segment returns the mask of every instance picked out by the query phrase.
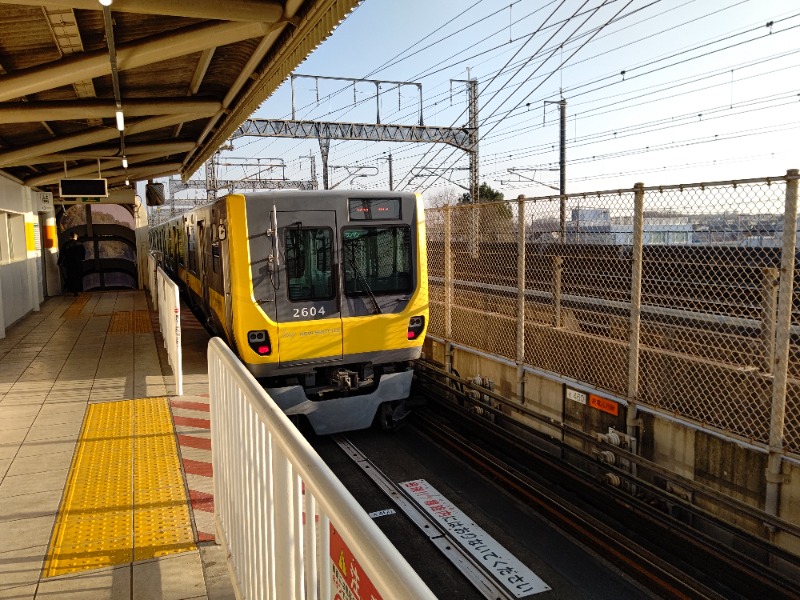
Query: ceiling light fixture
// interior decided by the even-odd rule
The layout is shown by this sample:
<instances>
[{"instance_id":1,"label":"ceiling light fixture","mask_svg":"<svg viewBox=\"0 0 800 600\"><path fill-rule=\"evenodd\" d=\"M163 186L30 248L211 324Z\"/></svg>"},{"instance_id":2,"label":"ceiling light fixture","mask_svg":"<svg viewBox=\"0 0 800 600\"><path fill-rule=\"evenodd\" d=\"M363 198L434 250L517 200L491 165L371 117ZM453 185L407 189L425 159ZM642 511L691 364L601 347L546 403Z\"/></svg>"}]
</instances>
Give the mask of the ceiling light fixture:
<instances>
[{"instance_id":1,"label":"ceiling light fixture","mask_svg":"<svg viewBox=\"0 0 800 600\"><path fill-rule=\"evenodd\" d=\"M130 183L128 179L125 180L125 185L128 186L130 186Z\"/></svg>"},{"instance_id":2,"label":"ceiling light fixture","mask_svg":"<svg viewBox=\"0 0 800 600\"><path fill-rule=\"evenodd\" d=\"M122 164L123 168L128 168L128 161L126 157L123 157L122 160Z\"/></svg>"},{"instance_id":3,"label":"ceiling light fixture","mask_svg":"<svg viewBox=\"0 0 800 600\"><path fill-rule=\"evenodd\" d=\"M103 6L109 6L111 5L113 0L99 0L99 3Z\"/></svg>"},{"instance_id":4,"label":"ceiling light fixture","mask_svg":"<svg viewBox=\"0 0 800 600\"><path fill-rule=\"evenodd\" d=\"M119 131L124 131L124 116L122 110L117 110L115 114L117 127Z\"/></svg>"}]
</instances>

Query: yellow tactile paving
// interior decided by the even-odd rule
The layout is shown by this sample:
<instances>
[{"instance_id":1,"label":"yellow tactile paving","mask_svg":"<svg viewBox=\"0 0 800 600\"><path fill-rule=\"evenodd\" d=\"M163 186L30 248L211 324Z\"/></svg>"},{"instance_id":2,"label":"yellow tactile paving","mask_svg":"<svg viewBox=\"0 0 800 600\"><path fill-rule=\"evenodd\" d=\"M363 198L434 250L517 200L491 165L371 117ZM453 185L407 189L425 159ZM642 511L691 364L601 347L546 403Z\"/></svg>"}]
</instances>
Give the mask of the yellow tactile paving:
<instances>
[{"instance_id":1,"label":"yellow tactile paving","mask_svg":"<svg viewBox=\"0 0 800 600\"><path fill-rule=\"evenodd\" d=\"M76 298L69 307L62 313L61 318L70 319L78 318L81 314L81 312L88 301L90 297L90 294L83 294Z\"/></svg>"},{"instance_id":2,"label":"yellow tactile paving","mask_svg":"<svg viewBox=\"0 0 800 600\"><path fill-rule=\"evenodd\" d=\"M108 331L109 334L122 333L148 333L152 332L152 327L149 312L144 310L140 311L118 311L113 313Z\"/></svg>"},{"instance_id":3,"label":"yellow tactile paving","mask_svg":"<svg viewBox=\"0 0 800 600\"><path fill-rule=\"evenodd\" d=\"M90 405L86 414L42 574L47 577L106 566L116 565L194 549L193 535L168 404L166 398L149 398Z\"/></svg>"},{"instance_id":4,"label":"yellow tactile paving","mask_svg":"<svg viewBox=\"0 0 800 600\"><path fill-rule=\"evenodd\" d=\"M134 560L141 560L188 550L194 547L194 536L191 526L188 505L168 403L164 397L139 400L135 432L133 481L135 502L134 531Z\"/></svg>"}]
</instances>

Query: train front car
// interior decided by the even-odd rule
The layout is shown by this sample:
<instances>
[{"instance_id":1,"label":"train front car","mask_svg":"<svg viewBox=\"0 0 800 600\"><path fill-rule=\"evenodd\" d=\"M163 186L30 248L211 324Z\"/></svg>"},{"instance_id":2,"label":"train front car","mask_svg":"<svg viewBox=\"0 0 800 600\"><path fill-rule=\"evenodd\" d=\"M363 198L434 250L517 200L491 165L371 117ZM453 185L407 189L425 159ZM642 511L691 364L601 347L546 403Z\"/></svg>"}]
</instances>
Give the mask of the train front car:
<instances>
[{"instance_id":1,"label":"train front car","mask_svg":"<svg viewBox=\"0 0 800 600\"><path fill-rule=\"evenodd\" d=\"M412 371L409 361L419 358L428 320L427 265L423 205L417 195L382 192L279 192L229 196L227 201L234 336L240 357L254 375L260 378L279 406L290 416L304 415L318 435L367 428L377 417L384 427L391 427L407 413L403 404L410 394Z\"/></svg>"}]
</instances>

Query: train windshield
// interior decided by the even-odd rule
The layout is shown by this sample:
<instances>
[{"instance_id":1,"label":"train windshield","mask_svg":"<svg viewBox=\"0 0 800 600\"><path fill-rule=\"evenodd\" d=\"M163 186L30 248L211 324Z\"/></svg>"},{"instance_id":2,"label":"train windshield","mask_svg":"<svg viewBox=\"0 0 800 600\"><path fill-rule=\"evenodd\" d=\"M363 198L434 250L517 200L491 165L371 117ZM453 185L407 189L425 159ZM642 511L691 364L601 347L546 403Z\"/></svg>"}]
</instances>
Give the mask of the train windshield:
<instances>
[{"instance_id":1,"label":"train windshield","mask_svg":"<svg viewBox=\"0 0 800 600\"><path fill-rule=\"evenodd\" d=\"M334 295L332 272L332 230L328 228L291 228L286 230L285 241L285 250L286 270L288 278L288 293L290 301L301 301L331 299Z\"/></svg>"},{"instance_id":2,"label":"train windshield","mask_svg":"<svg viewBox=\"0 0 800 600\"><path fill-rule=\"evenodd\" d=\"M409 293L413 290L411 244L411 231L409 226L386 226L384 227L368 227L348 228L343 231L343 239L344 292L349 296L399 294Z\"/></svg>"}]
</instances>

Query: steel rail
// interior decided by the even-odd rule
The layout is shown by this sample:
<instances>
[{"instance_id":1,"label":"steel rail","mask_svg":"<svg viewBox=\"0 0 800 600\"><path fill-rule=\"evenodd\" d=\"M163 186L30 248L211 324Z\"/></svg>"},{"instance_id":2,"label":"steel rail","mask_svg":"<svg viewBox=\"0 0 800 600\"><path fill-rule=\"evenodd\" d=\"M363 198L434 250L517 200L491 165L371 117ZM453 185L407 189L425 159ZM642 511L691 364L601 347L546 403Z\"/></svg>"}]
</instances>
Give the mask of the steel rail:
<instances>
[{"instance_id":1,"label":"steel rail","mask_svg":"<svg viewBox=\"0 0 800 600\"><path fill-rule=\"evenodd\" d=\"M594 436L558 420L540 415L535 411L508 399L497 393L473 384L470 380L461 378L425 361L416 361L418 368L416 375L437 386L444 391L454 391L427 374L426 370L440 376L447 377L449 381L462 387L466 387L495 401L513 411L517 412L548 426L553 427L586 443L592 443L604 448L612 450L631 463L674 482L690 490L695 494L717 502L733 512L744 514L751 518L762 522L777 531L783 531L800 539L800 526L764 512L746 503L726 495L708 486L689 479L628 451L618 447L612 447L598 441ZM700 508L676 497L670 497L671 501L681 505L684 509L703 519L713 519L712 515ZM617 470L620 477L631 480L631 484L647 488L651 491L663 494L663 491L639 480L635 480L628 474L606 465L607 469L611 471ZM466 401L480 406L484 410L500 417L506 416L502 411L465 397ZM733 536L742 532L732 531Z\"/></svg>"},{"instance_id":2,"label":"steel rail","mask_svg":"<svg viewBox=\"0 0 800 600\"><path fill-rule=\"evenodd\" d=\"M486 569L464 550L457 541L444 530L411 500L403 488L395 483L387 476L362 452L345 436L334 436L333 440L352 461L378 486L429 539L432 544L460 571L487 600L511 600L516 597L509 593L490 575Z\"/></svg>"},{"instance_id":3,"label":"steel rail","mask_svg":"<svg viewBox=\"0 0 800 600\"><path fill-rule=\"evenodd\" d=\"M639 503L632 495L625 495L608 486L599 487L597 481L536 451L527 441L505 430L501 431L484 418L468 414L453 403L441 403L448 413L446 420L451 423L459 422L471 432L464 436L441 423L444 419L425 418L423 411L417 410L414 418L423 430L466 460L507 486L511 492L531 503L566 530L571 532L604 555L611 555L631 567L630 573L644 583L654 585L668 597L724 598L707 584L681 571L677 566L666 564L663 559L583 510L554 496L551 488L567 487L567 483L590 494L592 505L602 504L601 496L609 501L603 505L619 506L618 513L630 520L645 522L645 530L658 536L657 544L671 548L677 560L685 560L688 552L702 553L703 566L714 565L741 585L736 591L747 597L794 598L799 589L783 576L753 562L752 557L725 548L706 534L686 530L683 524L657 510ZM560 482L557 486L543 486L510 462L502 463L496 455L497 450L488 450L486 440L476 442L476 431L492 440L488 446L507 445L512 449L507 452L520 465L519 454L523 453L527 471L533 463L538 476L549 471L551 480ZM710 581L713 575L705 571L706 578Z\"/></svg>"},{"instance_id":4,"label":"steel rail","mask_svg":"<svg viewBox=\"0 0 800 600\"><path fill-rule=\"evenodd\" d=\"M699 583L690 585L683 574L671 567L650 551L542 486L516 472L485 450L434 419L421 418L420 427L436 442L446 447L474 467L485 473L518 498L527 501L535 510L579 542L592 548L597 554L620 570L627 573L650 591L662 597L685 599L693 598L721 600L726 597Z\"/></svg>"}]
</instances>

